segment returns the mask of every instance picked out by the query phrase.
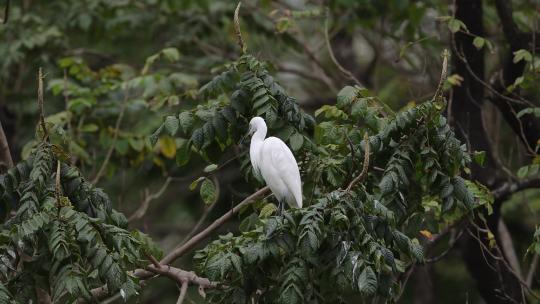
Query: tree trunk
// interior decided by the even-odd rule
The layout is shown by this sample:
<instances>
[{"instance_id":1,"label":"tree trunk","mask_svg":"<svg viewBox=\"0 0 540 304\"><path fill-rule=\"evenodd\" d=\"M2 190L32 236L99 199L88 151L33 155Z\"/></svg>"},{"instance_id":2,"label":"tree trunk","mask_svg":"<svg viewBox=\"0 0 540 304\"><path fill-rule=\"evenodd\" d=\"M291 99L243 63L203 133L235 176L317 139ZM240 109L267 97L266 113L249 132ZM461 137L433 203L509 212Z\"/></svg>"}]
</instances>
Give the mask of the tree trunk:
<instances>
[{"instance_id":1,"label":"tree trunk","mask_svg":"<svg viewBox=\"0 0 540 304\"><path fill-rule=\"evenodd\" d=\"M479 80L484 80L484 51L476 49L473 44L473 36L459 31L454 37L453 46L453 60L454 72L462 76L464 80L460 86L454 88L451 104L452 121L458 136L468 147L472 151L486 151L486 160L483 167L472 163L471 170L471 177L492 189L496 187L500 182L498 175L497 165L491 153L491 149L482 119L482 107L485 97L484 93L485 87ZM476 281L479 292L487 303L512 303L521 302L521 289L519 283L503 263L491 256L498 255L495 251L490 249L487 233L478 230L474 225L470 225L461 241L462 254L466 265L472 276ZM456 0L455 17L463 22L471 33L480 37L484 37L482 0ZM498 241L498 226L500 215L500 204L497 204L491 216L484 212L488 227ZM484 227L484 223L477 215L474 221L477 226Z\"/></svg>"}]
</instances>

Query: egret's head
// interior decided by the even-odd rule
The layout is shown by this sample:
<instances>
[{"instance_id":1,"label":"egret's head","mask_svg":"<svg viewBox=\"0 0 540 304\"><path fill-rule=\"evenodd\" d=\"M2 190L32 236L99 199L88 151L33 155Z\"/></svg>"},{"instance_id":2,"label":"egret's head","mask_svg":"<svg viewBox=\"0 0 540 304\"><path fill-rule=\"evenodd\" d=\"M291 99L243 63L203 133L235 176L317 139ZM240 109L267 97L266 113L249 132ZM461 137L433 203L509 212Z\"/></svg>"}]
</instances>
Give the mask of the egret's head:
<instances>
[{"instance_id":1,"label":"egret's head","mask_svg":"<svg viewBox=\"0 0 540 304\"><path fill-rule=\"evenodd\" d=\"M264 119L260 117L253 117L250 122L249 125L249 134L251 135L257 131L264 128L265 129L266 129L266 125Z\"/></svg>"}]
</instances>

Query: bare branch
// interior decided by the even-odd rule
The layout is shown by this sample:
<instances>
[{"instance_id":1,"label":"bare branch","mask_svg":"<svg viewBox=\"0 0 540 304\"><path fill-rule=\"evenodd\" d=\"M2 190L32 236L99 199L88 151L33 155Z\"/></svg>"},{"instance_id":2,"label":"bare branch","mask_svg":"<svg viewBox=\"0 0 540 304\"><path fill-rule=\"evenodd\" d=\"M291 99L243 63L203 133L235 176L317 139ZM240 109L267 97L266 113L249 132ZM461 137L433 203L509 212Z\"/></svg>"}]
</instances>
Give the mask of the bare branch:
<instances>
[{"instance_id":1,"label":"bare branch","mask_svg":"<svg viewBox=\"0 0 540 304\"><path fill-rule=\"evenodd\" d=\"M138 209L130 216L129 215L128 221L131 222L142 218L146 213L148 209L149 205L150 202L160 197L165 191L168 187L172 180L172 177L168 177L162 186L157 192L150 195L146 195L144 199L141 203Z\"/></svg>"},{"instance_id":2,"label":"bare branch","mask_svg":"<svg viewBox=\"0 0 540 304\"><path fill-rule=\"evenodd\" d=\"M49 136L48 131L46 127L44 115L44 107L43 86L43 77L44 79L42 68L40 67L38 71L38 96L37 98L39 113L40 124L44 135L43 136L42 140L48 140Z\"/></svg>"},{"instance_id":3,"label":"bare branch","mask_svg":"<svg viewBox=\"0 0 540 304\"><path fill-rule=\"evenodd\" d=\"M329 11L327 11L327 17L326 15L324 34L325 40L329 55L332 61L344 75L355 82L355 84L360 85L358 86L363 86L359 80L353 75L353 73L348 70L341 65L336 58L331 45L329 37Z\"/></svg>"},{"instance_id":4,"label":"bare branch","mask_svg":"<svg viewBox=\"0 0 540 304\"><path fill-rule=\"evenodd\" d=\"M443 86L447 78L448 66L448 59L450 55L449 50L445 49L442 54L443 60L440 79L434 97L435 100L439 99L442 96Z\"/></svg>"},{"instance_id":5,"label":"bare branch","mask_svg":"<svg viewBox=\"0 0 540 304\"><path fill-rule=\"evenodd\" d=\"M57 164L55 180L55 193L57 204L60 205L61 201L60 202L61 194L61 176L60 171L61 167L61 163L58 159L57 161Z\"/></svg>"},{"instance_id":6,"label":"bare branch","mask_svg":"<svg viewBox=\"0 0 540 304\"><path fill-rule=\"evenodd\" d=\"M121 107L119 115L116 120L114 132L112 141L108 151L107 152L105 159L93 180L92 179L92 184L97 184L99 181L105 170L114 150L118 136L119 131L124 115L128 103L129 95L126 93Z\"/></svg>"},{"instance_id":7,"label":"bare branch","mask_svg":"<svg viewBox=\"0 0 540 304\"><path fill-rule=\"evenodd\" d=\"M244 42L241 31L240 27L239 18L239 11L242 3L243 2L239 1L234 14L234 27L235 31L238 41L239 46L242 52L242 54L245 54L247 50L247 47Z\"/></svg>"},{"instance_id":8,"label":"bare branch","mask_svg":"<svg viewBox=\"0 0 540 304\"><path fill-rule=\"evenodd\" d=\"M4 9L4 14L3 18L2 23L5 24L8 22L9 17L10 1L11 0L7 0L6 5Z\"/></svg>"},{"instance_id":9,"label":"bare branch","mask_svg":"<svg viewBox=\"0 0 540 304\"><path fill-rule=\"evenodd\" d=\"M346 189L346 191L350 191L354 185L358 183L363 181L367 176L370 160L370 146L368 133L366 132L364 135L365 148L364 157L363 167L361 173L352 181L351 182Z\"/></svg>"},{"instance_id":10,"label":"bare branch","mask_svg":"<svg viewBox=\"0 0 540 304\"><path fill-rule=\"evenodd\" d=\"M3 171L13 167L14 165L9 146L7 139L2 126L1 121L0 123L0 173L4 173Z\"/></svg>"},{"instance_id":11,"label":"bare branch","mask_svg":"<svg viewBox=\"0 0 540 304\"><path fill-rule=\"evenodd\" d=\"M186 282L182 284L180 288L180 293L177 301L176 304L182 304L184 300L187 293L187 290L188 286L187 282Z\"/></svg>"},{"instance_id":12,"label":"bare branch","mask_svg":"<svg viewBox=\"0 0 540 304\"><path fill-rule=\"evenodd\" d=\"M504 184L498 188L492 191L492 193L496 202L500 202L506 200L510 196L515 193L526 189L535 188L540 188L540 178L531 178L529 179L522 180L512 183L509 182Z\"/></svg>"},{"instance_id":13,"label":"bare branch","mask_svg":"<svg viewBox=\"0 0 540 304\"><path fill-rule=\"evenodd\" d=\"M537 268L540 256L540 255L536 253L533 258L529 271L526 278L526 282L527 286L531 287L534 276L536 272L536 268Z\"/></svg>"}]
</instances>

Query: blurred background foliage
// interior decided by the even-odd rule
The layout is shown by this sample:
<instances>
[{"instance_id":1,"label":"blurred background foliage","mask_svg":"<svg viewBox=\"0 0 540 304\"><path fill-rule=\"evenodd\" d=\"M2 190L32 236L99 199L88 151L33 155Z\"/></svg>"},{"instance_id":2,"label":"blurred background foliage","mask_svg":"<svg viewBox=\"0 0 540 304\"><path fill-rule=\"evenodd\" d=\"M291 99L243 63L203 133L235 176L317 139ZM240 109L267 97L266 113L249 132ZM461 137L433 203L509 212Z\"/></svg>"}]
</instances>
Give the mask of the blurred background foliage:
<instances>
[{"instance_id":1,"label":"blurred background foliage","mask_svg":"<svg viewBox=\"0 0 540 304\"><path fill-rule=\"evenodd\" d=\"M186 142L163 133L152 146L149 137L162 123L164 114L196 109L196 115L204 115L204 84L226 69L229 62L238 58L240 51L236 43L232 18L237 2L224 0L11 0L8 23L0 25L0 120L6 132L15 160L25 159L38 142L34 140L37 113L36 96L36 72L42 66L46 74L45 115L51 129L51 141L65 148L71 162L79 167L86 176L109 194L116 209L126 214L131 226L149 234L166 252L187 237L203 216L203 225L222 214L253 189L243 179L239 163L234 162L215 173L220 185L216 204L206 205L190 184L200 176L208 163L223 164L234 155L208 161L213 155L193 154L188 166L177 167L185 162L179 155ZM324 105L334 105L337 93L345 85L354 83L351 77L341 72L329 55L325 34L325 22L328 28L329 40L338 62L375 96L394 110L406 109L432 96L440 79L441 53L444 48L452 49L453 33L467 33L474 38L474 47L485 52L485 74L495 78L509 53L495 0L476 1L483 7L484 36L473 34L465 23L454 17L453 1L361 0L302 1L298 0L245 0L241 11L242 31L252 54L270 64L269 69L291 97L295 96L303 109L313 114ZM412 277L402 303L436 303L456 303L481 301L475 283L462 260L460 250L454 250L437 264L419 267ZM524 146L494 106L488 103L482 106L486 133L502 170L515 179L538 176L537 145ZM522 258L531 243L540 212L540 192L533 190L516 194L502 206L501 212L525 273L528 269L533 255ZM538 60L535 51L524 48L513 52L514 64L525 64L525 69L507 88L508 92L517 91L528 100L538 100ZM540 8L535 1L517 0L513 3L513 19L519 31L535 33ZM156 279L143 290L141 303L170 303L177 297L177 288L167 279ZM452 65L444 88L452 100L451 89L462 86L463 78ZM219 229L221 234L237 229L238 223L230 223ZM526 115L535 115L537 104L528 105ZM324 106L319 114L340 115ZM176 263L192 270L189 258ZM191 300L201 301L194 291Z\"/></svg>"}]
</instances>

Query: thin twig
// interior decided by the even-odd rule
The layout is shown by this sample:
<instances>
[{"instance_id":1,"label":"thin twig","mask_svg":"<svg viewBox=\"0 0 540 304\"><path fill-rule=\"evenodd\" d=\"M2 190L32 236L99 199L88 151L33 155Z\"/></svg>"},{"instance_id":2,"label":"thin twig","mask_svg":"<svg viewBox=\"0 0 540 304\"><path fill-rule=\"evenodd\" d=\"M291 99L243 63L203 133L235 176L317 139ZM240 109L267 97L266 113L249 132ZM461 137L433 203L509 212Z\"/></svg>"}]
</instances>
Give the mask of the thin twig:
<instances>
[{"instance_id":1,"label":"thin twig","mask_svg":"<svg viewBox=\"0 0 540 304\"><path fill-rule=\"evenodd\" d=\"M526 278L526 283L529 288L531 287L534 276L536 272L536 269L538 265L540 255L537 253L536 253L533 258L529 271Z\"/></svg>"},{"instance_id":2,"label":"thin twig","mask_svg":"<svg viewBox=\"0 0 540 304\"><path fill-rule=\"evenodd\" d=\"M199 229L205 221L208 216L213 209L216 204L214 201L209 207L205 208L205 210L203 214L200 218L197 223L193 228L186 236L182 241L180 244L185 244Z\"/></svg>"},{"instance_id":3,"label":"thin twig","mask_svg":"<svg viewBox=\"0 0 540 304\"><path fill-rule=\"evenodd\" d=\"M176 303L178 304L182 304L184 300L187 293L188 284L189 283L185 282L181 285L180 289L180 293L178 299Z\"/></svg>"},{"instance_id":4,"label":"thin twig","mask_svg":"<svg viewBox=\"0 0 540 304\"><path fill-rule=\"evenodd\" d=\"M325 40L329 55L332 61L344 75L355 82L358 86L362 86L361 82L354 76L352 72L351 72L345 68L340 64L335 56L334 52L333 52L329 37L329 12L327 9L327 13L325 23L324 34Z\"/></svg>"},{"instance_id":5,"label":"thin twig","mask_svg":"<svg viewBox=\"0 0 540 304\"><path fill-rule=\"evenodd\" d=\"M245 54L247 50L247 47L244 42L241 31L240 27L239 18L239 11L242 3L243 2L239 1L234 13L234 27L235 31L238 41L239 46L242 52L242 54Z\"/></svg>"},{"instance_id":6,"label":"thin twig","mask_svg":"<svg viewBox=\"0 0 540 304\"><path fill-rule=\"evenodd\" d=\"M426 263L433 263L437 262L445 257L455 246L463 234L463 230L461 230L457 236L457 237L452 240L451 241L447 249L439 255L425 260Z\"/></svg>"},{"instance_id":7,"label":"thin twig","mask_svg":"<svg viewBox=\"0 0 540 304\"><path fill-rule=\"evenodd\" d=\"M365 147L364 156L363 167L361 173L352 181L351 182L346 189L346 191L350 191L354 185L363 181L367 176L370 160L370 146L368 133L366 132L364 135L364 139Z\"/></svg>"},{"instance_id":8,"label":"thin twig","mask_svg":"<svg viewBox=\"0 0 540 304\"><path fill-rule=\"evenodd\" d=\"M39 114L40 124L44 135L43 136L42 140L48 140L49 136L48 131L46 127L44 115L44 107L43 86L43 77L44 79L42 68L40 67L38 71L38 104Z\"/></svg>"},{"instance_id":9,"label":"thin twig","mask_svg":"<svg viewBox=\"0 0 540 304\"><path fill-rule=\"evenodd\" d=\"M442 52L443 61L439 83L437 87L436 92L434 96L434 100L437 100L441 98L443 93L443 85L447 78L448 64L448 59L450 55L449 51L446 49Z\"/></svg>"},{"instance_id":10,"label":"thin twig","mask_svg":"<svg viewBox=\"0 0 540 304\"><path fill-rule=\"evenodd\" d=\"M10 4L10 0L7 0L6 5L4 9L4 15L2 23L5 24L8 22L9 16Z\"/></svg>"},{"instance_id":11,"label":"thin twig","mask_svg":"<svg viewBox=\"0 0 540 304\"><path fill-rule=\"evenodd\" d=\"M141 203L139 207L128 219L129 222L140 219L145 215L148 209L149 205L150 202L160 197L165 191L167 189L173 178L172 177L168 177L165 181L161 188L156 192L150 195L145 195L144 199Z\"/></svg>"},{"instance_id":12,"label":"thin twig","mask_svg":"<svg viewBox=\"0 0 540 304\"><path fill-rule=\"evenodd\" d=\"M92 179L92 184L97 184L104 172L115 148L116 142L118 138L119 129L122 122L127 105L129 97L130 96L126 93L123 100L119 115L116 121L115 126L113 137L111 144L107 153L105 159L93 180Z\"/></svg>"},{"instance_id":13,"label":"thin twig","mask_svg":"<svg viewBox=\"0 0 540 304\"><path fill-rule=\"evenodd\" d=\"M146 256L156 268L161 268L161 265L160 264L155 257L150 254L146 254Z\"/></svg>"},{"instance_id":14,"label":"thin twig","mask_svg":"<svg viewBox=\"0 0 540 304\"><path fill-rule=\"evenodd\" d=\"M60 160L57 160L57 164L55 180L55 195L57 203L59 206L61 203L60 199L61 197L61 178L60 171L61 165Z\"/></svg>"},{"instance_id":15,"label":"thin twig","mask_svg":"<svg viewBox=\"0 0 540 304\"><path fill-rule=\"evenodd\" d=\"M467 229L469 233L478 243L481 247L485 249L485 252L489 255L495 260L501 262L516 279L520 284L523 287L528 291L530 295L540 300L540 296L535 293L519 275L508 263L504 257L496 241L493 249L497 252L498 256L489 249L480 238L479 236L475 236L469 229ZM482 229L475 223L471 221L469 222L478 230Z\"/></svg>"}]
</instances>

